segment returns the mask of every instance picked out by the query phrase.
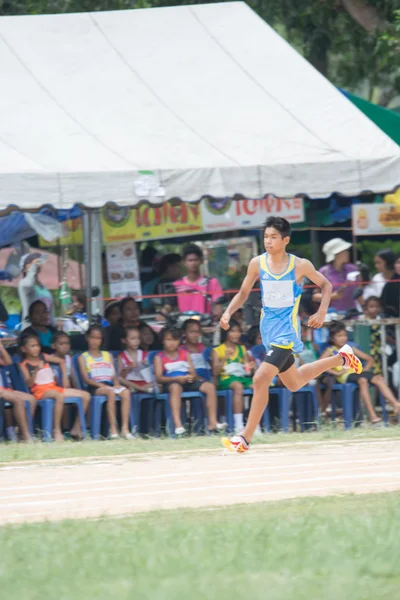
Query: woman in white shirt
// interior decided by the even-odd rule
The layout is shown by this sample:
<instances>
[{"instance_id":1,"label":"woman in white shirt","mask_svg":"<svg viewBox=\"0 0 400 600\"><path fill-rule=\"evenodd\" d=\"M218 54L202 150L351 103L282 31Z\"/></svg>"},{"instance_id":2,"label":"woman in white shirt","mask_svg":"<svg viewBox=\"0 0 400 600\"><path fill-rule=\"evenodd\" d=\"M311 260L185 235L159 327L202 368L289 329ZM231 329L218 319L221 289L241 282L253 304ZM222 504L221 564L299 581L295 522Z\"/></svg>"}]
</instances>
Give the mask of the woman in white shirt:
<instances>
[{"instance_id":1,"label":"woman in white shirt","mask_svg":"<svg viewBox=\"0 0 400 600\"><path fill-rule=\"evenodd\" d=\"M389 249L384 249L377 253L374 258L374 264L377 271L376 275L373 276L370 284L365 287L363 295L364 301L371 296L381 297L383 289L387 281L391 279L394 273L394 265L396 257L393 251Z\"/></svg>"}]
</instances>

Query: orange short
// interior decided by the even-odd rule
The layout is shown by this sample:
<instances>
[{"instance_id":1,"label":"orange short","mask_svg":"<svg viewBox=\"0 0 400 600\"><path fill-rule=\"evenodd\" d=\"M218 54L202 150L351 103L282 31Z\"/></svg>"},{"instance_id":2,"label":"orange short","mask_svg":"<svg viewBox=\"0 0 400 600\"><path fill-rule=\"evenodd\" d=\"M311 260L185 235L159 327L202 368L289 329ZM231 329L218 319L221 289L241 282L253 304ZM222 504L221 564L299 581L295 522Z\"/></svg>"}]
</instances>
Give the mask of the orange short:
<instances>
[{"instance_id":1,"label":"orange short","mask_svg":"<svg viewBox=\"0 0 400 600\"><path fill-rule=\"evenodd\" d=\"M31 392L33 395L37 400L41 400L46 392L52 391L56 392L63 393L65 392L64 388L62 388L58 386L54 383L48 383L50 384L38 385L34 386L31 390Z\"/></svg>"}]
</instances>

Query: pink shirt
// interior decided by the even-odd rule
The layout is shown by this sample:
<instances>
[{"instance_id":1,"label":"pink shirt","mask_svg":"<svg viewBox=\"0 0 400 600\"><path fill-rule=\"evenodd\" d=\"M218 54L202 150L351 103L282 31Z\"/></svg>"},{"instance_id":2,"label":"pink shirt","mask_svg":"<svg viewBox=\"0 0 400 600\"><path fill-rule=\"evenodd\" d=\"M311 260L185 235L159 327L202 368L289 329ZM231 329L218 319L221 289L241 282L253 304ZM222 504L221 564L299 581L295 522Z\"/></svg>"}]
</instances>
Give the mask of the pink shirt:
<instances>
[{"instance_id":1,"label":"pink shirt","mask_svg":"<svg viewBox=\"0 0 400 600\"><path fill-rule=\"evenodd\" d=\"M192 311L205 314L211 314L212 310L212 306L210 300L214 302L223 295L223 291L217 279L202 276L195 282L190 282L186 276L179 280L175 281L174 285L177 293L183 295L178 295L178 308L180 312Z\"/></svg>"}]
</instances>

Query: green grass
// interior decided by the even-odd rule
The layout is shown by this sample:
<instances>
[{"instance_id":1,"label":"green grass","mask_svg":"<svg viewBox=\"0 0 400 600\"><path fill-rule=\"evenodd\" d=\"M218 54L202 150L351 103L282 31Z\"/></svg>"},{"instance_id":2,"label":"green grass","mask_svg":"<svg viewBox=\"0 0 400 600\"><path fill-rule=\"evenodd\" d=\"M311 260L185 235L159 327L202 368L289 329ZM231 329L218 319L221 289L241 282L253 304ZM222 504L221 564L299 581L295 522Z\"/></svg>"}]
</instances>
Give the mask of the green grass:
<instances>
[{"instance_id":1,"label":"green grass","mask_svg":"<svg viewBox=\"0 0 400 600\"><path fill-rule=\"evenodd\" d=\"M67 458L76 459L87 457L106 456L113 456L136 453L140 454L148 452L173 452L180 450L195 451L199 449L220 449L220 441L218 437L198 437L194 436L177 440L155 438L146 440L139 438L132 441L119 440L113 441L86 441L81 443L67 442L62 444L37 442L31 445L17 444L0 444L0 463L14 461L39 460ZM345 431L326 427L317 432L307 433L274 434L266 435L261 438L255 438L253 446L278 443L292 443L339 440L352 441L385 438L400 439L400 427L394 427L378 429L364 428L356 428L350 431Z\"/></svg>"},{"instance_id":2,"label":"green grass","mask_svg":"<svg viewBox=\"0 0 400 600\"><path fill-rule=\"evenodd\" d=\"M400 574L398 566L400 553L400 493L335 497L323 499L305 499L275 503L236 506L213 510L183 510L142 514L136 517L0 527L0 546L2 553L0 564L0 596L5 599L42 600L69 600L75 598L87 600L130 600L134 598L142 600L230 600L235 597L256 600L393 600L400 598Z\"/></svg>"}]
</instances>

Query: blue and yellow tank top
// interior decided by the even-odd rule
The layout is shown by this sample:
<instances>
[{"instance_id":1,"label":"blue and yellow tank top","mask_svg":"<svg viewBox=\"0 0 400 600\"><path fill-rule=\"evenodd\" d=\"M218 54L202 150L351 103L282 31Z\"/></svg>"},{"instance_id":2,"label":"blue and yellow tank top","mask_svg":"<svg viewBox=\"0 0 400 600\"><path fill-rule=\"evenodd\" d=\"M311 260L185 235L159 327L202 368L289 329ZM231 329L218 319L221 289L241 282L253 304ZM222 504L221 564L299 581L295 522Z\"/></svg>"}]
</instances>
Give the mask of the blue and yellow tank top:
<instances>
[{"instance_id":1,"label":"blue and yellow tank top","mask_svg":"<svg viewBox=\"0 0 400 600\"><path fill-rule=\"evenodd\" d=\"M280 274L272 273L267 264L267 253L260 255L260 282L262 306L260 325L260 331L263 343L266 348L272 345L283 348L292 349L294 353L301 352L303 348L300 335L301 331L298 313L302 290L302 286L296 282L295 271L295 264L296 260L294 255L289 254L289 262L285 271Z\"/></svg>"}]
</instances>

